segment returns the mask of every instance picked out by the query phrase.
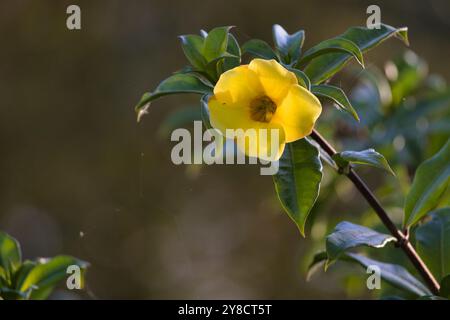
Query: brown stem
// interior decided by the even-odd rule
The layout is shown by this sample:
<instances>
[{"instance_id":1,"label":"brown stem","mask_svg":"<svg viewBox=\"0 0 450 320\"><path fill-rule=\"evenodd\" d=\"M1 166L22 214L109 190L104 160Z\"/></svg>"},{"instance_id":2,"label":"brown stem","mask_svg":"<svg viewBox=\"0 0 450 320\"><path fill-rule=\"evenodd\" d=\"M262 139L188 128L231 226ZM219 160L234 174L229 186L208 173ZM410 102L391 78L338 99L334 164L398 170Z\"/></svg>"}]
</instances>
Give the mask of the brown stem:
<instances>
[{"instance_id":1,"label":"brown stem","mask_svg":"<svg viewBox=\"0 0 450 320\"><path fill-rule=\"evenodd\" d=\"M434 277L415 249L409 241L408 237L400 231L390 218L376 197L366 184L351 167L346 174L376 213L385 226L389 231L397 240L398 247L402 248L402 249L423 278L429 288L434 294L438 294L440 289L440 285ZM317 131L313 130L311 136L330 157L337 153L336 151Z\"/></svg>"}]
</instances>

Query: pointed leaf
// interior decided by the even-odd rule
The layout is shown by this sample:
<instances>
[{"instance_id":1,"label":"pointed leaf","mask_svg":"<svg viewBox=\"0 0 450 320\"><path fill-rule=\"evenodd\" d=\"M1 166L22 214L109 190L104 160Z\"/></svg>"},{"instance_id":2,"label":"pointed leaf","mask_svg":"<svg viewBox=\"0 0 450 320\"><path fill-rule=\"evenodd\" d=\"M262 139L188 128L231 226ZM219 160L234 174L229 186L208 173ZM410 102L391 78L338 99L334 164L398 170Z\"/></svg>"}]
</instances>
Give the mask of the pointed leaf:
<instances>
[{"instance_id":1,"label":"pointed leaf","mask_svg":"<svg viewBox=\"0 0 450 320\"><path fill-rule=\"evenodd\" d=\"M320 184L322 177L322 166L317 148L312 145L305 138L297 141L287 144L284 152L279 161L279 171L273 176L276 190L278 197L284 209L290 217L296 224L303 236L305 236L305 226L306 220L319 194Z\"/></svg>"},{"instance_id":2,"label":"pointed leaf","mask_svg":"<svg viewBox=\"0 0 450 320\"><path fill-rule=\"evenodd\" d=\"M340 260L359 264L366 269L370 266L377 266L380 270L380 275L382 279L399 289L409 292L420 297L421 296L431 295L431 293L427 287L411 274L403 267L398 265L380 262L355 253L345 253L340 256ZM315 255L313 263L309 266L310 270L317 269L317 266L324 265L327 258L326 252L323 252Z\"/></svg>"},{"instance_id":3,"label":"pointed leaf","mask_svg":"<svg viewBox=\"0 0 450 320\"><path fill-rule=\"evenodd\" d=\"M35 286L38 294L33 297L33 291L31 294L31 298L43 298L51 292L51 289L61 281L67 278L67 268L72 265L77 265L82 269L86 269L88 265L87 263L78 259L68 256L57 256L50 259L40 259L37 265L29 271L22 281L19 287L18 287L20 291L25 292L29 289Z\"/></svg>"},{"instance_id":4,"label":"pointed leaf","mask_svg":"<svg viewBox=\"0 0 450 320\"><path fill-rule=\"evenodd\" d=\"M350 258L357 262L361 265L366 268L369 266L379 266L381 273L381 277L392 285L398 288L403 290L408 291L419 296L431 295L429 289L413 276L403 267L399 265L392 264L380 262L357 254L351 253L345 254Z\"/></svg>"},{"instance_id":5,"label":"pointed leaf","mask_svg":"<svg viewBox=\"0 0 450 320\"><path fill-rule=\"evenodd\" d=\"M136 107L136 111L138 112L138 121L142 115L146 113L146 110L149 106L151 101L163 96L172 94L187 93L207 94L212 92L212 88L206 84L198 77L193 74L174 74L160 83L156 89L152 92L149 92L144 94Z\"/></svg>"},{"instance_id":6,"label":"pointed leaf","mask_svg":"<svg viewBox=\"0 0 450 320\"><path fill-rule=\"evenodd\" d=\"M362 52L364 52L378 45L392 36L400 37L404 42L406 39L406 28L395 28L381 23L380 29L370 29L362 27L354 27L347 30L341 37L351 41L357 45ZM337 52L323 55L311 61L305 69L305 73L309 76L313 84L318 84L330 78L337 72L342 69L345 65L353 56L348 53L343 53Z\"/></svg>"},{"instance_id":7,"label":"pointed leaf","mask_svg":"<svg viewBox=\"0 0 450 320\"><path fill-rule=\"evenodd\" d=\"M438 280L442 279L450 274L450 208L442 208L430 214L432 218L430 221L418 227L416 231L416 246L419 254L430 269L433 274Z\"/></svg>"},{"instance_id":8,"label":"pointed leaf","mask_svg":"<svg viewBox=\"0 0 450 320\"><path fill-rule=\"evenodd\" d=\"M181 41L183 51L186 57L192 65L192 66L198 70L203 70L206 64L206 60L203 55L204 38L198 35L183 35L179 37Z\"/></svg>"},{"instance_id":9,"label":"pointed leaf","mask_svg":"<svg viewBox=\"0 0 450 320\"><path fill-rule=\"evenodd\" d=\"M365 246L376 248L381 248L391 241L396 241L396 238L390 235L380 233L369 228L344 221L338 224L330 235L327 236L326 241L326 249L328 257L327 266L331 265L336 260L345 252L348 250L356 247Z\"/></svg>"},{"instance_id":10,"label":"pointed leaf","mask_svg":"<svg viewBox=\"0 0 450 320\"><path fill-rule=\"evenodd\" d=\"M362 67L364 67L363 55L361 51L357 45L353 42L349 40L342 37L337 37L330 39L326 40L306 51L298 63L299 66L304 66L308 64L313 59L322 55L333 52L342 52L347 53L353 56Z\"/></svg>"},{"instance_id":11,"label":"pointed leaf","mask_svg":"<svg viewBox=\"0 0 450 320\"><path fill-rule=\"evenodd\" d=\"M273 36L275 45L280 54L282 59L284 63L292 65L296 63L299 58L301 53L301 49L303 45L305 34L303 30L301 30L293 34L288 34L284 28L277 24L273 25Z\"/></svg>"},{"instance_id":12,"label":"pointed leaf","mask_svg":"<svg viewBox=\"0 0 450 320\"><path fill-rule=\"evenodd\" d=\"M395 175L384 156L379 153L373 149L369 149L361 151L344 151L333 155L333 158L339 166L344 167L350 163L363 165L367 165L375 167L386 170L393 175Z\"/></svg>"},{"instance_id":13,"label":"pointed leaf","mask_svg":"<svg viewBox=\"0 0 450 320\"><path fill-rule=\"evenodd\" d=\"M344 92L341 88L329 85L312 85L311 90L316 96L329 99L337 105L337 107L349 113L355 120L360 121L359 117L357 113L354 109L349 100Z\"/></svg>"},{"instance_id":14,"label":"pointed leaf","mask_svg":"<svg viewBox=\"0 0 450 320\"><path fill-rule=\"evenodd\" d=\"M270 46L270 45L265 42L262 40L254 39L252 39L248 41L242 46L242 50L243 54L247 53L252 55L252 56L261 58L269 60L271 59L278 60L278 58L276 54Z\"/></svg>"},{"instance_id":15,"label":"pointed leaf","mask_svg":"<svg viewBox=\"0 0 450 320\"><path fill-rule=\"evenodd\" d=\"M204 45L203 54L208 62L221 56L225 53L227 48L228 42L228 36L229 30L233 27L227 26L223 27L217 27L211 30L208 34L205 40Z\"/></svg>"},{"instance_id":16,"label":"pointed leaf","mask_svg":"<svg viewBox=\"0 0 450 320\"><path fill-rule=\"evenodd\" d=\"M0 267L5 271L7 278L11 279L14 273L19 267L21 263L21 253L20 246L17 240L12 237L4 232L0 232Z\"/></svg>"},{"instance_id":17,"label":"pointed leaf","mask_svg":"<svg viewBox=\"0 0 450 320\"><path fill-rule=\"evenodd\" d=\"M450 138L439 152L432 157L421 164L418 168L415 175L411 189L406 197L405 206L405 210L404 225L409 227L416 223L430 211L436 208L449 185L450 177Z\"/></svg>"}]
</instances>

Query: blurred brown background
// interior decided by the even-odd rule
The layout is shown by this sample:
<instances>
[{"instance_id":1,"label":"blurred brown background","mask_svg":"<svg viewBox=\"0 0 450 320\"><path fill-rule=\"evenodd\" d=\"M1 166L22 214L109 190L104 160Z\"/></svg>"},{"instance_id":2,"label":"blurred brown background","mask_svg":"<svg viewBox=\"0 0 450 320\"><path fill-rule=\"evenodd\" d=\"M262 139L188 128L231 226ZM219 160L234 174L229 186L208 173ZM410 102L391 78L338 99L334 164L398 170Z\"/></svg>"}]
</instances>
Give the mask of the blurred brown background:
<instances>
[{"instance_id":1,"label":"blurred brown background","mask_svg":"<svg viewBox=\"0 0 450 320\"><path fill-rule=\"evenodd\" d=\"M196 105L196 96L170 97L157 102L141 124L136 123L133 107L143 92L154 88L163 78L186 64L176 36L223 25L236 25L235 33L241 43L253 36L271 42L271 27L275 22L285 26L288 31L306 30L306 47L345 31L348 26L365 25L367 5L377 3L381 6L383 22L399 27L409 26L411 48L428 61L431 70L450 80L450 4L445 0L409 1L368 1L302 0L152 1L1 1L0 3L0 147L0 227L20 240L26 258L67 253L88 260L92 264L87 276L88 292L55 292L56 298L256 298L345 298L351 295L333 271L318 276L309 282L305 281L304 262L318 247L311 239L323 239L324 230L309 230L309 238L303 239L277 203L270 177L260 176L257 166L212 166L200 168L173 165L170 160L171 141L158 133L159 123L171 112L181 107ZM358 212L361 200L349 187L335 206L327 206L320 215ZM405 49L399 41L390 40L366 56L366 63L381 65L389 57ZM66 27L66 9L69 4L78 4L82 11L82 31L69 31Z\"/></svg>"}]
</instances>

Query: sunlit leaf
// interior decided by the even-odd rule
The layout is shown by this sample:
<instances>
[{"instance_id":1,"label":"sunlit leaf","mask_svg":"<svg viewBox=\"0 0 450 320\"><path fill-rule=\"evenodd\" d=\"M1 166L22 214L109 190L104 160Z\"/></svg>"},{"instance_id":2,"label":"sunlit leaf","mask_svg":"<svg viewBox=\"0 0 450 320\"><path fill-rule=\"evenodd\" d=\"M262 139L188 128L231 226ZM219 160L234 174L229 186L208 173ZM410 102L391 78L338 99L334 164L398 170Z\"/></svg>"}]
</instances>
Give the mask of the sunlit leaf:
<instances>
[{"instance_id":1,"label":"sunlit leaf","mask_svg":"<svg viewBox=\"0 0 450 320\"><path fill-rule=\"evenodd\" d=\"M303 236L305 236L305 226L306 220L319 194L321 180L322 178L322 166L319 155L318 149L311 144L306 139L303 139L287 144L284 152L279 161L279 171L273 176L276 190L278 197L284 209L290 217L296 224Z\"/></svg>"},{"instance_id":2,"label":"sunlit leaf","mask_svg":"<svg viewBox=\"0 0 450 320\"><path fill-rule=\"evenodd\" d=\"M138 121L142 115L143 115L150 104L150 102L158 98L166 95L184 93L188 93L207 94L212 92L212 88L206 84L199 78L192 74L174 74L160 83L156 89L152 92L145 93L135 108L138 113Z\"/></svg>"},{"instance_id":3,"label":"sunlit leaf","mask_svg":"<svg viewBox=\"0 0 450 320\"><path fill-rule=\"evenodd\" d=\"M435 208L448 187L450 179L450 138L442 148L442 149L431 158L422 163L418 168L415 174L412 186L406 198L405 205L404 225L409 227L416 223L429 212Z\"/></svg>"},{"instance_id":4,"label":"sunlit leaf","mask_svg":"<svg viewBox=\"0 0 450 320\"><path fill-rule=\"evenodd\" d=\"M226 52L228 43L228 36L229 30L233 27L227 26L223 27L217 27L211 30L208 34L204 42L204 46L203 53L204 56L208 62L213 60L221 56Z\"/></svg>"},{"instance_id":5,"label":"sunlit leaf","mask_svg":"<svg viewBox=\"0 0 450 320\"><path fill-rule=\"evenodd\" d=\"M0 232L0 265L5 272L9 280L11 279L14 273L19 267L21 263L21 253L20 246L16 239L3 232Z\"/></svg>"},{"instance_id":6,"label":"sunlit leaf","mask_svg":"<svg viewBox=\"0 0 450 320\"><path fill-rule=\"evenodd\" d=\"M89 265L85 262L69 256L58 256L48 259L41 259L27 274L17 285L17 287L20 291L25 292L32 287L36 287L31 294L31 299L43 299L50 293L52 288L60 282L68 277L67 268L72 265L76 265L83 269L84 269Z\"/></svg>"},{"instance_id":7,"label":"sunlit leaf","mask_svg":"<svg viewBox=\"0 0 450 320\"><path fill-rule=\"evenodd\" d=\"M322 84L323 85L312 85L311 90L316 96L324 98L329 99L337 105L337 107L349 113L355 120L360 121L359 117L357 113L354 109L349 100L344 92L341 88L330 85L326 85Z\"/></svg>"},{"instance_id":8,"label":"sunlit leaf","mask_svg":"<svg viewBox=\"0 0 450 320\"><path fill-rule=\"evenodd\" d=\"M381 248L391 241L396 241L396 238L390 235L380 233L369 228L344 221L338 224L330 235L327 236L326 241L326 249L328 257L327 267L340 257L341 255L348 250L356 247L365 246L376 248Z\"/></svg>"},{"instance_id":9,"label":"sunlit leaf","mask_svg":"<svg viewBox=\"0 0 450 320\"><path fill-rule=\"evenodd\" d=\"M361 151L343 151L339 153L334 154L333 158L339 166L344 167L350 163L363 165L367 165L375 167L386 170L393 175L395 175L384 156L379 153L373 149L368 149Z\"/></svg>"},{"instance_id":10,"label":"sunlit leaf","mask_svg":"<svg viewBox=\"0 0 450 320\"><path fill-rule=\"evenodd\" d=\"M349 29L339 37L341 37L351 41L357 45L362 52L364 52L378 45L393 36L397 36L407 43L406 28L395 28L381 23L380 29L370 29L362 27L353 27ZM330 78L337 72L342 69L345 65L353 56L349 53L333 52L321 56L311 61L307 66L304 71L310 78L313 84L318 84Z\"/></svg>"},{"instance_id":11,"label":"sunlit leaf","mask_svg":"<svg viewBox=\"0 0 450 320\"><path fill-rule=\"evenodd\" d=\"M335 52L342 52L350 54L355 58L362 67L364 67L363 55L361 51L357 45L353 42L349 40L342 37L338 37L326 40L316 45L305 52L298 63L299 66L304 66L309 63L313 59L325 54Z\"/></svg>"}]
</instances>

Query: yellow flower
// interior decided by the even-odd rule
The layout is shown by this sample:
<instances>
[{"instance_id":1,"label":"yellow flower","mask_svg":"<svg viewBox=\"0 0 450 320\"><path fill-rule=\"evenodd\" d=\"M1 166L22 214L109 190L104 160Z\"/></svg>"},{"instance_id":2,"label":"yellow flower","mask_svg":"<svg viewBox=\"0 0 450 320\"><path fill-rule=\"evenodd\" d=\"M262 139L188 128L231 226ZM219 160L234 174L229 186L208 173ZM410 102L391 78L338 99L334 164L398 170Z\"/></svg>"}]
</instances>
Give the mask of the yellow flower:
<instances>
[{"instance_id":1,"label":"yellow flower","mask_svg":"<svg viewBox=\"0 0 450 320\"><path fill-rule=\"evenodd\" d=\"M321 105L318 99L310 92L298 84L296 76L274 60L253 59L249 65L239 66L222 74L214 89L214 95L210 99L208 103L211 125L229 139L237 136L228 136L227 129L256 130L257 134L243 139L237 139L237 147L247 155L267 160L278 160L283 152L285 144L303 138L311 133L315 123L321 112ZM279 137L278 142L272 144L271 137L274 130L278 132ZM265 135L260 136L261 129L266 129L267 139Z\"/></svg>"}]
</instances>

